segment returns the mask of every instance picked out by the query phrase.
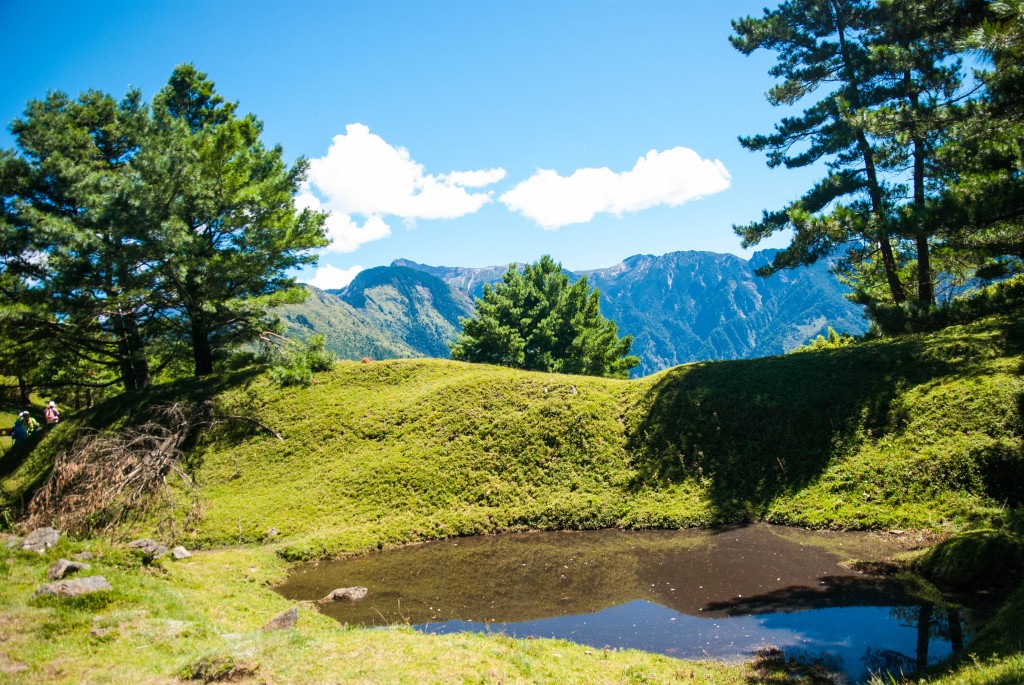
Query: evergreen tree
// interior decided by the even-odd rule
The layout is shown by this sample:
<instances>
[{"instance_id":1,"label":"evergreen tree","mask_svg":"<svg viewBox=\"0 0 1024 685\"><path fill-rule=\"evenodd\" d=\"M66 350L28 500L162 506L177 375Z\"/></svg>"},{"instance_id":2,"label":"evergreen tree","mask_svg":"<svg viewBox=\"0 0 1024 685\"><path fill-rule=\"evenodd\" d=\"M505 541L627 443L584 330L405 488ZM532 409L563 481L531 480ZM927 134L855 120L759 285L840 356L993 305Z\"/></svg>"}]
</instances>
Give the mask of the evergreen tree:
<instances>
[{"instance_id":1,"label":"evergreen tree","mask_svg":"<svg viewBox=\"0 0 1024 685\"><path fill-rule=\"evenodd\" d=\"M120 102L93 90L74 100L59 92L50 93L45 100L30 102L23 117L10 125L21 154L6 150L0 160L4 208L1 246L5 287L4 316L18 339L79 357L82 361L116 367L127 389L144 388L151 380L145 345L146 329L155 314L145 299L153 284L145 242L145 231L131 197L137 182L130 165L140 146L146 115L139 93L133 90Z\"/></svg>"},{"instance_id":2,"label":"evergreen tree","mask_svg":"<svg viewBox=\"0 0 1024 685\"><path fill-rule=\"evenodd\" d=\"M306 172L305 160L286 166L280 147L268 148L261 143L262 125L254 116L237 117L236 106L217 95L213 83L189 64L176 68L169 82L148 107L135 90L119 101L93 90L74 100L59 92L29 103L24 116L11 125L19 149L0 151L0 317L16 345L45 344L54 350L47 361L49 369L57 358L87 385L108 382L95 363L115 367L125 389L145 388L156 371L187 353L197 376L213 372L215 358L235 344L252 339L265 326L268 308L306 295L286 273L294 267L315 262L314 250L326 244L323 213L295 210L293 199Z\"/></svg>"},{"instance_id":3,"label":"evergreen tree","mask_svg":"<svg viewBox=\"0 0 1024 685\"><path fill-rule=\"evenodd\" d=\"M511 264L501 282L493 286L485 283L483 297L476 300L474 317L460 319L463 329L451 347L452 359L495 364L530 370L625 378L633 367L639 364L639 358L629 355L633 336L618 337L616 324L602 317L599 311L600 292L589 288L585 277L572 284L560 265L546 255L537 262L529 265L521 271Z\"/></svg>"},{"instance_id":4,"label":"evergreen tree","mask_svg":"<svg viewBox=\"0 0 1024 685\"><path fill-rule=\"evenodd\" d=\"M909 189L897 184L893 189L893 230L914 244L917 303L927 306L935 303L935 281L931 252L944 231L928 215L929 200L941 190L941 169L936 152L944 140L950 124L960 113L960 100L964 97L960 39L968 27L978 21L984 3L977 0L879 0L875 24L868 32L877 77L884 88L881 92L888 99L866 116L867 129L879 140L880 166L898 176L909 177Z\"/></svg>"},{"instance_id":5,"label":"evergreen tree","mask_svg":"<svg viewBox=\"0 0 1024 685\"><path fill-rule=\"evenodd\" d=\"M878 83L867 35L876 18L872 4L866 0L789 0L773 10L765 9L762 18L747 17L733 22L734 35L730 39L735 48L748 55L761 48L773 51L779 57L769 73L781 80L766 95L773 105L794 105L821 88L827 92L798 117L786 117L776 125L774 134L740 137L741 144L751 150L768 152L768 166L796 168L824 161L829 174L795 202L776 212L765 211L760 222L734 227L746 248L783 229L793 230L792 244L777 254L771 265L759 271L763 275L813 262L853 243L863 247L853 256L879 264L892 301L901 303L906 299L899 275L900 266L890 223L889 192L879 167L879 154L866 129L862 116L887 97L882 85Z\"/></svg>"},{"instance_id":6,"label":"evergreen tree","mask_svg":"<svg viewBox=\"0 0 1024 685\"><path fill-rule=\"evenodd\" d=\"M773 104L795 105L819 90L824 95L800 116L782 119L773 134L740 139L748 149L767 151L770 166L798 167L824 161L829 175L797 201L777 212L765 212L761 221L735 228L749 247L782 228L794 231L792 242L762 274L809 263L843 249L836 271L854 287L856 298L866 304L901 304L908 300L926 307L935 303L935 284L962 270L958 254L950 250L946 225L933 210L934 200L942 195L947 171L939 154L955 121L963 119L963 103L973 96L964 86L961 36L981 19L986 0L791 0L757 18L734 21L733 44L746 54L763 47L779 56L770 73L781 80L767 95ZM932 260L936 253L942 258L937 274Z\"/></svg>"},{"instance_id":7,"label":"evergreen tree","mask_svg":"<svg viewBox=\"0 0 1024 685\"><path fill-rule=\"evenodd\" d=\"M990 13L985 22L968 34L967 45L990 59L989 68L977 71L976 78L985 87L985 97L968 103L961 116L952 126L948 140L939 151L945 185L942 194L932 206L932 220L947 227L949 246L983 276L998 277L1022 268L1024 264L1024 3L1019 0L1004 0L989 3Z\"/></svg>"},{"instance_id":8,"label":"evergreen tree","mask_svg":"<svg viewBox=\"0 0 1024 685\"><path fill-rule=\"evenodd\" d=\"M291 268L316 262L315 250L327 244L323 225L326 215L308 210L296 213L293 200L307 169L305 159L287 167L280 147L267 148L261 143L262 123L252 115L236 116L236 104L223 101L206 75L188 64L176 68L169 82L154 100L151 130L136 163L144 190L151 241L161 247L154 266L160 282L154 294L174 333L189 344L196 375L212 374L216 352L258 335L269 307L302 299L306 293L287 273Z\"/></svg>"}]
</instances>

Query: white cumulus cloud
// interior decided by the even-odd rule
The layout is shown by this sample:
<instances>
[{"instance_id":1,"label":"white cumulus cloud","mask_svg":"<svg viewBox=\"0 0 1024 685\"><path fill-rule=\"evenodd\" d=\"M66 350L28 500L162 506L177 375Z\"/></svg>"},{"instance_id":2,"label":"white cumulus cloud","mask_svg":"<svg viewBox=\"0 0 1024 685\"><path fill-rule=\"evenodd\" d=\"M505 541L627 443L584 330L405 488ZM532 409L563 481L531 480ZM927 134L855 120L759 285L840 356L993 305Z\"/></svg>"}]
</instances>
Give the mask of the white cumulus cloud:
<instances>
[{"instance_id":1,"label":"white cumulus cloud","mask_svg":"<svg viewBox=\"0 0 1024 685\"><path fill-rule=\"evenodd\" d=\"M326 247L327 252L347 253L355 251L360 245L389 236L391 232L389 225L379 216L371 216L361 225L348 214L333 210L325 221L325 226L330 244ZM299 210L308 208L317 211L323 211L328 208L311 192L307 182L293 201Z\"/></svg>"},{"instance_id":2,"label":"white cumulus cloud","mask_svg":"<svg viewBox=\"0 0 1024 685\"><path fill-rule=\"evenodd\" d=\"M589 222L599 213L624 214L663 205L675 206L719 192L729 187L732 177L720 161L703 159L691 148L677 147L661 152L652 150L639 159L631 170L617 173L605 167L579 169L566 177L552 170L540 170L499 197L509 209L531 218L543 228L552 230L571 224Z\"/></svg>"},{"instance_id":3,"label":"white cumulus cloud","mask_svg":"<svg viewBox=\"0 0 1024 685\"><path fill-rule=\"evenodd\" d=\"M414 161L406 148L393 146L361 124L347 124L345 133L335 136L326 156L310 160L308 182L323 199L323 207L330 211L370 218L390 215L413 221L419 219L450 219L473 213L492 200L488 193L472 192L466 189L483 187L504 178L505 170L459 171L438 175L427 174L422 164Z\"/></svg>"},{"instance_id":4,"label":"white cumulus cloud","mask_svg":"<svg viewBox=\"0 0 1024 685\"><path fill-rule=\"evenodd\" d=\"M502 168L494 168L485 170L461 172L451 172L440 177L446 184L476 188L485 187L503 180L506 176L507 172Z\"/></svg>"},{"instance_id":5,"label":"white cumulus cloud","mask_svg":"<svg viewBox=\"0 0 1024 685\"><path fill-rule=\"evenodd\" d=\"M331 290L344 288L365 268L361 266L354 266L348 269L340 269L330 265L325 265L317 268L314 276L309 282L309 284L323 290Z\"/></svg>"},{"instance_id":6,"label":"white cumulus cloud","mask_svg":"<svg viewBox=\"0 0 1024 685\"><path fill-rule=\"evenodd\" d=\"M347 253L355 251L362 244L384 238L391 234L391 230L388 224L379 216L371 216L361 226L347 214L332 213L325 222L327 230L327 236L330 241L327 251L332 252Z\"/></svg>"}]
</instances>

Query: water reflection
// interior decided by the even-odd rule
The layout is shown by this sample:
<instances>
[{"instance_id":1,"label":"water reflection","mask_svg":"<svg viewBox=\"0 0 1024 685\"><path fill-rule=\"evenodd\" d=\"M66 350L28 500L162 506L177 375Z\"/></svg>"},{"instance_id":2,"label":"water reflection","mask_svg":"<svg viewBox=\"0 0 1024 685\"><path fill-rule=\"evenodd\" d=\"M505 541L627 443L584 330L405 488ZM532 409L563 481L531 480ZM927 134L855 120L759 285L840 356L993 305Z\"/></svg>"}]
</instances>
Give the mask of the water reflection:
<instances>
[{"instance_id":1,"label":"water reflection","mask_svg":"<svg viewBox=\"0 0 1024 685\"><path fill-rule=\"evenodd\" d=\"M749 659L757 649L777 645L789 655L823 660L858 683L871 671L909 672L946 657L955 646L963 646L965 629L958 612L914 601L892 580L860 574L840 564L844 558L875 559L892 552L891 542L866 534L815 533L760 525L725 531L600 531L520 534L451 540L298 569L278 591L297 600L319 600L335 588L360 585L370 590L363 602L321 604L322 611L345 623L368 625L408 623L428 632L491 631L523 636L558 637L597 647L636 648L684 658Z\"/></svg>"}]
</instances>

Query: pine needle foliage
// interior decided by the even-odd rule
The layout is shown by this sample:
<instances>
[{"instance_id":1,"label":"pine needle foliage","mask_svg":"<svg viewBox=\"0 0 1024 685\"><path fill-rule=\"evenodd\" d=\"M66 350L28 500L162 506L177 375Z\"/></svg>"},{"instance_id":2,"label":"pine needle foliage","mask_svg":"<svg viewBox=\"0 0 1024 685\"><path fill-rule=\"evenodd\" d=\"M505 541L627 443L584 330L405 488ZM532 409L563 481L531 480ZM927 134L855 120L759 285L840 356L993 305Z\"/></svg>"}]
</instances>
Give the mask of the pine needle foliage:
<instances>
[{"instance_id":1,"label":"pine needle foliage","mask_svg":"<svg viewBox=\"0 0 1024 685\"><path fill-rule=\"evenodd\" d=\"M511 264L500 282L493 286L485 283L483 297L477 299L474 317L460 319L463 329L451 347L451 359L495 364L528 370L620 378L628 377L629 370L639 364L639 357L628 355L633 336L618 337L617 324L604 318L599 312L600 292L590 288L585 277L570 284L568 276L550 256L544 256L538 262L528 265L521 271Z\"/></svg>"}]
</instances>

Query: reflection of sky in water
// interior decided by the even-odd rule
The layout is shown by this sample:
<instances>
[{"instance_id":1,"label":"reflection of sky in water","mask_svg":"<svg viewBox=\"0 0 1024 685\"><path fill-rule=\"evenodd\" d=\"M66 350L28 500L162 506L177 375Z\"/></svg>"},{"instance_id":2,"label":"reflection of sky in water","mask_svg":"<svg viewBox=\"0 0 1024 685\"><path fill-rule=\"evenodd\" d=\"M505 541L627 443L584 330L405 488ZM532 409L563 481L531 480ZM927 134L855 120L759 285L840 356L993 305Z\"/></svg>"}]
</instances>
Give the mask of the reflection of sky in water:
<instances>
[{"instance_id":1,"label":"reflection of sky in water","mask_svg":"<svg viewBox=\"0 0 1024 685\"><path fill-rule=\"evenodd\" d=\"M421 632L446 633L464 631L501 632L516 636L554 637L596 647L633 648L688 659L710 658L738 661L748 659L760 648L771 646L780 647L790 656L821 659L857 682L866 681L869 669L877 669L877 663L868 663L870 653L898 653L907 658L908 671L913 669L917 645L917 628L894 616L892 607L854 607L813 609L804 611L717 618L692 616L646 601L634 601L595 613L542 619L518 623L490 623L451 621L416 626ZM935 663L952 652L948 641L932 638L929 643L929 663Z\"/></svg>"}]
</instances>

